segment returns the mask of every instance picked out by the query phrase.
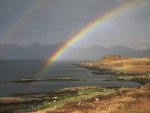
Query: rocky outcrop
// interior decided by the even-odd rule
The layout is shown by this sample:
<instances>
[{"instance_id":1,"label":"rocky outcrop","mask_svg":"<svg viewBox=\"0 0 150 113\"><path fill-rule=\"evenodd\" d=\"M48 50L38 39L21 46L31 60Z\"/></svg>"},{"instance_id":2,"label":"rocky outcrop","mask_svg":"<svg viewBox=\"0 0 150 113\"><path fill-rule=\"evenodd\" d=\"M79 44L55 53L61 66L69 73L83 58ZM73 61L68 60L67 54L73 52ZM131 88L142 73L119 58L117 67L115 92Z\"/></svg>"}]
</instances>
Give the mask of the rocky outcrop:
<instances>
[{"instance_id":1,"label":"rocky outcrop","mask_svg":"<svg viewBox=\"0 0 150 113\"><path fill-rule=\"evenodd\" d=\"M102 57L101 61L104 60L119 60L123 58L119 55L104 55L106 56Z\"/></svg>"},{"instance_id":2,"label":"rocky outcrop","mask_svg":"<svg viewBox=\"0 0 150 113\"><path fill-rule=\"evenodd\" d=\"M105 56L99 61L87 63L81 63L78 65L83 67L97 70L97 74L98 73L102 74L100 73L114 74L121 75L119 74L124 75L137 75L150 74L150 58L128 58L122 57L118 55L107 55Z\"/></svg>"}]
</instances>

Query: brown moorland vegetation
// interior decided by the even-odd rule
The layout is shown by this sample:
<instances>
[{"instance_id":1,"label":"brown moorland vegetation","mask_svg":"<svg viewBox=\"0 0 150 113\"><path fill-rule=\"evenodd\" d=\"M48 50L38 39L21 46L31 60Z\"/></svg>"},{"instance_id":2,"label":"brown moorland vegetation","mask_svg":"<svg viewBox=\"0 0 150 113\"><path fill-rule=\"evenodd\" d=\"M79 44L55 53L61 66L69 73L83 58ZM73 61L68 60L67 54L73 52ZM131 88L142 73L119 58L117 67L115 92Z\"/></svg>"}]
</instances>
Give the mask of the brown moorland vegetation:
<instances>
[{"instance_id":1,"label":"brown moorland vegetation","mask_svg":"<svg viewBox=\"0 0 150 113\"><path fill-rule=\"evenodd\" d=\"M122 57L118 55L107 55L105 56L99 61L94 62L90 63L81 63L78 65L84 67L88 68L95 69L99 71L99 73L115 74L122 75L141 75L150 74L150 59L149 57L145 58L128 58Z\"/></svg>"},{"instance_id":2,"label":"brown moorland vegetation","mask_svg":"<svg viewBox=\"0 0 150 113\"><path fill-rule=\"evenodd\" d=\"M73 102L75 101L65 103L64 106L58 107L49 108L35 112L33 113L150 113L150 84L148 84L140 88L128 89L122 88L113 94L105 96L99 95L98 95L95 97L86 99L82 99L76 102Z\"/></svg>"},{"instance_id":3,"label":"brown moorland vegetation","mask_svg":"<svg viewBox=\"0 0 150 113\"><path fill-rule=\"evenodd\" d=\"M88 63L83 63L77 64L80 66L93 69L97 71L98 71L99 74L103 73L120 75L117 80L123 80L134 81L146 84L139 88L104 88L93 86L80 87L70 88L63 89L55 92L44 93L40 94L35 94L23 95L16 98L0 98L0 108L3 108L3 106L11 106L11 109L13 104L17 107L16 108L12 113L68 113L150 113L150 58L125 58L118 55L109 55L105 56L99 61ZM25 106L24 105L28 106L28 109L21 109ZM1 113L5 113L7 112L3 112ZM22 107L19 106L23 105Z\"/></svg>"}]
</instances>

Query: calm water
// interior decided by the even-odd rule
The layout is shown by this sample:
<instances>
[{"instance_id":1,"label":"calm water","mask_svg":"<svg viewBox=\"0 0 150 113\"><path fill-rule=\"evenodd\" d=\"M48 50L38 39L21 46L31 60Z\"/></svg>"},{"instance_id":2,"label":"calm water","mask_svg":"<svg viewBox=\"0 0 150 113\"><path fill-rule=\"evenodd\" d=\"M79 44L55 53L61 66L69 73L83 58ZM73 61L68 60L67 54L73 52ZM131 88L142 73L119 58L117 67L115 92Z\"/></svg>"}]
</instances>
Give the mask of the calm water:
<instances>
[{"instance_id":1,"label":"calm water","mask_svg":"<svg viewBox=\"0 0 150 113\"><path fill-rule=\"evenodd\" d=\"M11 96L11 94L20 93L35 93L46 92L63 88L67 87L80 86L93 86L112 87L123 87L121 86L128 87L137 87L141 85L141 84L135 82L119 81L103 81L107 79L115 78L117 76L111 75L96 75L92 74L92 70L81 68L78 67L71 64L75 63L77 62L58 62L52 65L45 74L41 76L41 79L58 78L62 78L66 77L78 79L83 80L88 80L86 81L67 81L69 82L63 81L45 81L41 82L23 83L11 83L7 81L10 81L24 79L33 79L37 78L39 71L43 66L45 64L41 61L35 60L27 60L21 61L23 60L17 61L13 60L10 60L6 61L0 61L0 96Z\"/></svg>"}]
</instances>

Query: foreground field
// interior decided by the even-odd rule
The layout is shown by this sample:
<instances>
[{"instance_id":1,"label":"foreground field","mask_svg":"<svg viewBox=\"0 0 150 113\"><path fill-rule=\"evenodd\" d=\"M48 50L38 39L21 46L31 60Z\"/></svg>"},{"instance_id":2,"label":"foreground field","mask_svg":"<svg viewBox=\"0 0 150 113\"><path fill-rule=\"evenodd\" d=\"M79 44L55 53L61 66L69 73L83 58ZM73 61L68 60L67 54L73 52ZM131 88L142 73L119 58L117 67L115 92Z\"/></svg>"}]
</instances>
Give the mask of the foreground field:
<instances>
[{"instance_id":1,"label":"foreground field","mask_svg":"<svg viewBox=\"0 0 150 113\"><path fill-rule=\"evenodd\" d=\"M26 96L28 97L18 98L1 98L0 100L0 104L3 109L3 112L1 108L0 111L1 109L0 113L149 113L150 109L150 85L149 83L139 88L109 88L93 87L95 86L89 87L88 86L82 87L68 88L64 89L54 92L44 94L34 95L36 96L30 95ZM4 110L4 106L7 108L10 107L10 110Z\"/></svg>"},{"instance_id":2,"label":"foreground field","mask_svg":"<svg viewBox=\"0 0 150 113\"><path fill-rule=\"evenodd\" d=\"M36 112L31 112L34 113L149 113L150 111L150 84L148 84L140 88L129 89L123 88L116 90L112 89L111 91L109 90L103 90L100 92L95 93L96 92L91 90L93 90L93 87L90 91L94 93L90 93L89 94L89 89L85 89L83 94L78 97L73 97L67 99L69 100L65 101L65 104L59 104L56 106L50 107L43 110L40 110ZM87 93L84 92L87 90ZM94 89L95 91L95 88Z\"/></svg>"}]
</instances>

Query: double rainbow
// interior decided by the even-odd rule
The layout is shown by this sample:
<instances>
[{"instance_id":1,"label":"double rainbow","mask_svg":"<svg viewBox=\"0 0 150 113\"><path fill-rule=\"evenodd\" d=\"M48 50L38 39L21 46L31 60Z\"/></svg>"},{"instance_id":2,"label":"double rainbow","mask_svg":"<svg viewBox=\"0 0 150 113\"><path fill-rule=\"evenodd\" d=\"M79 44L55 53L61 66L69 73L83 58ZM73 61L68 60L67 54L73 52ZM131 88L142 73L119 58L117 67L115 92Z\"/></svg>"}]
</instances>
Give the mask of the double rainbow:
<instances>
[{"instance_id":1,"label":"double rainbow","mask_svg":"<svg viewBox=\"0 0 150 113\"><path fill-rule=\"evenodd\" d=\"M66 49L67 50L73 45L79 41L84 38L86 38L85 35L92 31L99 26L100 26L109 20L113 19L114 18L115 18L123 13L124 13L130 10L131 9L135 8L135 6L139 6L139 4L143 3L143 0L128 0L128 1L119 6L112 9L103 15L99 17L90 23L80 30L77 34L73 36L67 41L66 42L66 43L59 48L51 55L49 57L44 67L38 76L40 76L46 72L50 66L54 62L65 53Z\"/></svg>"},{"instance_id":2,"label":"double rainbow","mask_svg":"<svg viewBox=\"0 0 150 113\"><path fill-rule=\"evenodd\" d=\"M20 30L26 23L31 17L32 19L32 17L34 14L35 13L42 7L42 5L46 4L45 0L38 0L25 12L26 13L22 15L17 21L6 33L2 38L1 42L4 42L0 44L0 48L1 50L4 49L5 45L2 44L9 43L10 43L14 41L15 39L15 35L14 37L15 33L16 33L20 31Z\"/></svg>"},{"instance_id":3,"label":"double rainbow","mask_svg":"<svg viewBox=\"0 0 150 113\"><path fill-rule=\"evenodd\" d=\"M69 39L68 41L59 48L51 55L48 58L46 63L42 69L37 76L37 78L38 78L44 74L48 69L53 62L54 62L64 54L66 50L67 50L73 45L79 41L84 38L87 38L88 33L89 33L99 26L100 26L106 22L123 14L126 12L130 11L132 9L137 7L135 6L138 6L143 3L146 3L146 0L126 0L128 1L124 3L114 8L113 8L109 11L94 20L84 27L75 35L70 38ZM35 12L41 7L45 0L37 0L37 2L26 12L12 28L7 33L4 37L3 40L4 38L3 42L10 42L10 40L13 40L13 36L25 23L34 13Z\"/></svg>"}]
</instances>

